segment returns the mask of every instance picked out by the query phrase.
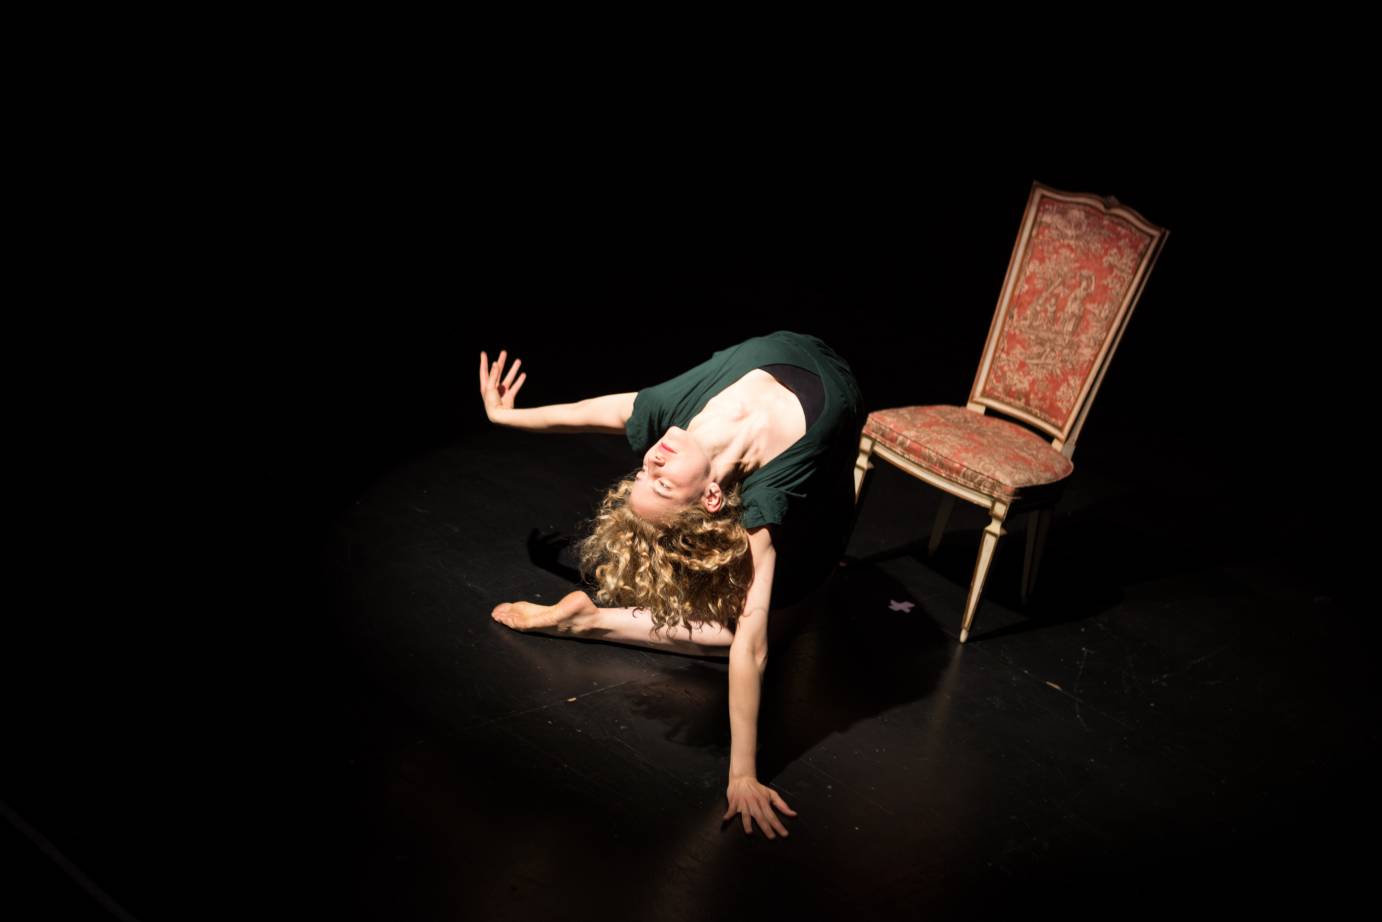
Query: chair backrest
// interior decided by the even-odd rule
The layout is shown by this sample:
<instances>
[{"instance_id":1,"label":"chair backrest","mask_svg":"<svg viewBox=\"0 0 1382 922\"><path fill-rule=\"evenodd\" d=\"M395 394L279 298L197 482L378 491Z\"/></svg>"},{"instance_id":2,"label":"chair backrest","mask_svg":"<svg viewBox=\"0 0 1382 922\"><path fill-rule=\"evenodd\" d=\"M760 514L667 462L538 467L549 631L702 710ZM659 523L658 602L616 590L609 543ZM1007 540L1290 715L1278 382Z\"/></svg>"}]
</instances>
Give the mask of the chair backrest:
<instances>
[{"instance_id":1,"label":"chair backrest","mask_svg":"<svg viewBox=\"0 0 1382 922\"><path fill-rule=\"evenodd\" d=\"M1153 225L1112 197L1064 192L1034 181L967 407L982 414L987 407L1022 421L1053 437L1052 446L1069 458L1087 413L1169 231Z\"/></svg>"}]
</instances>

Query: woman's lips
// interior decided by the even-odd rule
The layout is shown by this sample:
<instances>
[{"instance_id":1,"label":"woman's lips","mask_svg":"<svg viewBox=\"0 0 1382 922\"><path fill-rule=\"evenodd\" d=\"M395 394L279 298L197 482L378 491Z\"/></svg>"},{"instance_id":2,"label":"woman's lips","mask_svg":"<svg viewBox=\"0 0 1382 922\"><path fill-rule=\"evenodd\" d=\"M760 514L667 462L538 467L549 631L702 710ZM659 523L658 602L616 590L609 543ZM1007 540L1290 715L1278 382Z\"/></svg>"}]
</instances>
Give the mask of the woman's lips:
<instances>
[{"instance_id":1,"label":"woman's lips","mask_svg":"<svg viewBox=\"0 0 1382 922\"><path fill-rule=\"evenodd\" d=\"M677 453L668 446L664 443L660 443L660 447L665 451L672 453Z\"/></svg>"}]
</instances>

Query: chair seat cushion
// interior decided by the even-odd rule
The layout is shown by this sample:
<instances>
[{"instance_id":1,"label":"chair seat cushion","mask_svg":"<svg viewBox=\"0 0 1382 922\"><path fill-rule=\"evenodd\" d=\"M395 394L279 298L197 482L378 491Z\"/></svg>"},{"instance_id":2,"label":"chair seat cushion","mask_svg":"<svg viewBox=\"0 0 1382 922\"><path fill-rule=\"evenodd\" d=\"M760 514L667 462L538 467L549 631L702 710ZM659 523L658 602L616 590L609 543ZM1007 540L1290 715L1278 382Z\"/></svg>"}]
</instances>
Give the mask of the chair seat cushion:
<instances>
[{"instance_id":1,"label":"chair seat cushion","mask_svg":"<svg viewBox=\"0 0 1382 922\"><path fill-rule=\"evenodd\" d=\"M1074 469L1073 463L1039 435L1014 422L951 405L928 405L884 409L870 412L862 433L918 465L988 496L1010 499L1022 488L1054 482L1067 477Z\"/></svg>"}]
</instances>

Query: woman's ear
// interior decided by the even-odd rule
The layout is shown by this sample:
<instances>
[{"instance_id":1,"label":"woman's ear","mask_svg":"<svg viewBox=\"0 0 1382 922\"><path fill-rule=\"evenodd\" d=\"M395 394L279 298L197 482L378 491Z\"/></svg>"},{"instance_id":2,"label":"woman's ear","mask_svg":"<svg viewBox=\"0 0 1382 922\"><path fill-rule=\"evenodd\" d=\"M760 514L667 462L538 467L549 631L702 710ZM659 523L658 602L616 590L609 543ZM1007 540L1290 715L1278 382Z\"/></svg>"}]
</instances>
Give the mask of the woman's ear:
<instances>
[{"instance_id":1,"label":"woman's ear","mask_svg":"<svg viewBox=\"0 0 1382 922\"><path fill-rule=\"evenodd\" d=\"M704 508L710 513L716 513L723 507L724 499L720 486L717 482L712 481L706 486L706 491L702 498Z\"/></svg>"}]
</instances>

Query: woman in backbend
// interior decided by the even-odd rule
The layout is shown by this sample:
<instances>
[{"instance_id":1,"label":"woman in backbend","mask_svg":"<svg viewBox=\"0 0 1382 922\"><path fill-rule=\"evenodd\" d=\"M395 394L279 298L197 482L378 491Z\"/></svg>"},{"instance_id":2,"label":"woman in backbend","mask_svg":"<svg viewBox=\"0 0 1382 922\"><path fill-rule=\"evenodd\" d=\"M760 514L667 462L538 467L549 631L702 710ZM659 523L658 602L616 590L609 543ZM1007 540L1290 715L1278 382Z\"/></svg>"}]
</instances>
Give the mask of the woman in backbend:
<instances>
[{"instance_id":1,"label":"woman in backbend","mask_svg":"<svg viewBox=\"0 0 1382 922\"><path fill-rule=\"evenodd\" d=\"M798 604L824 585L843 554L855 519L854 465L866 415L859 386L847 361L816 336L783 330L728 346L676 377L642 390L535 408L516 408L513 400L526 378L517 359L503 379L504 350L491 369L485 352L480 355L480 386L488 417L497 424L545 432L601 432L626 435L641 465L608 490L577 549L583 575L595 586L595 600L577 590L550 607L519 600L496 605L492 617L514 629L728 657L732 741L726 818L740 812L746 834L755 818L768 838L788 834L771 807L794 814L777 792L757 781L755 760L759 695L768 652L770 613Z\"/></svg>"}]
</instances>

